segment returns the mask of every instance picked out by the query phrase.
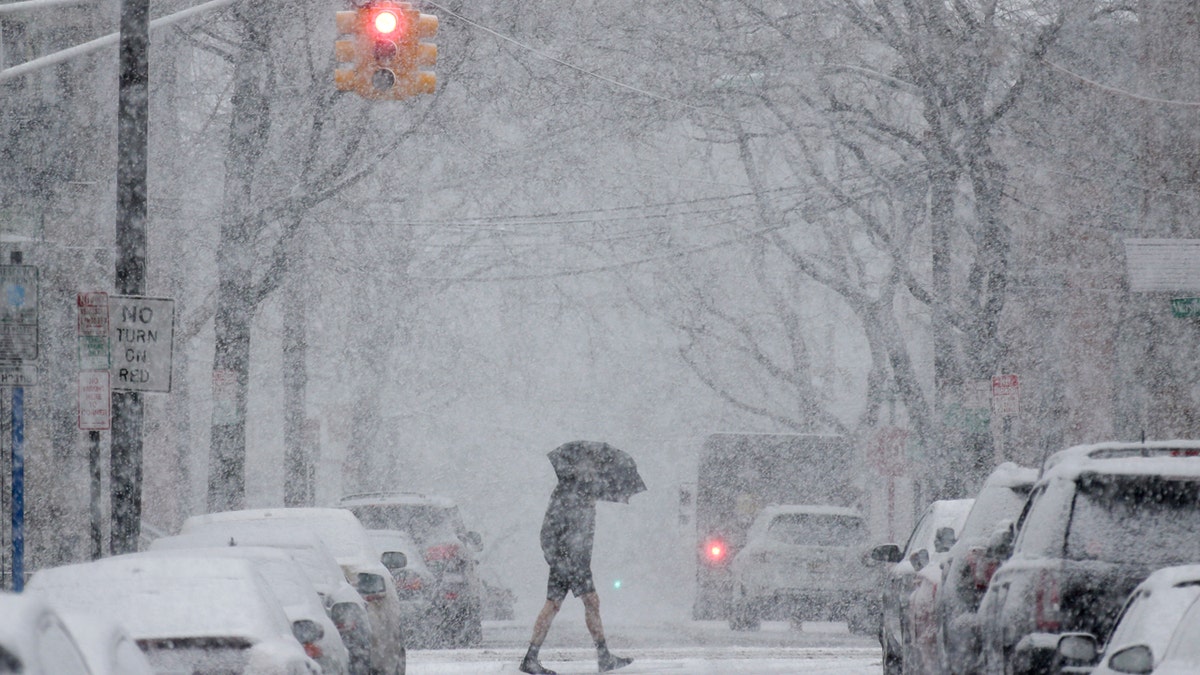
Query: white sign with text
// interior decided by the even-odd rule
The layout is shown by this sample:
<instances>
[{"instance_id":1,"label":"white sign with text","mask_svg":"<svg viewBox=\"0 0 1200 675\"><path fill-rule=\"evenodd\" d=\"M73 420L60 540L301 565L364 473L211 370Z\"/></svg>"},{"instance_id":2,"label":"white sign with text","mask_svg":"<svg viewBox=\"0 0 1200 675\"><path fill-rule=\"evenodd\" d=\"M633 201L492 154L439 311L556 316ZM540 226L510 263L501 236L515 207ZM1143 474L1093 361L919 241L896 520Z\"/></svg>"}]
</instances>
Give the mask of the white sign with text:
<instances>
[{"instance_id":1,"label":"white sign with text","mask_svg":"<svg viewBox=\"0 0 1200 675\"><path fill-rule=\"evenodd\" d=\"M174 313L174 300L129 296L110 296L109 329L111 352L111 386L113 390L156 392L169 392L171 387Z\"/></svg>"}]
</instances>

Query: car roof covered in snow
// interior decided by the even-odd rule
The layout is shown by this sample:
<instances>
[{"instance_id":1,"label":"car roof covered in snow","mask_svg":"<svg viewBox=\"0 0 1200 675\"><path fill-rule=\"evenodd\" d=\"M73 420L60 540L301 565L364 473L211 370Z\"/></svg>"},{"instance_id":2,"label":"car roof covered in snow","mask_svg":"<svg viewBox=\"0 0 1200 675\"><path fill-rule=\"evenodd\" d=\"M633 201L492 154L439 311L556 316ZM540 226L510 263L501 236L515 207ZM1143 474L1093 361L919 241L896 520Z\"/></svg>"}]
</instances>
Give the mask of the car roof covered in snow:
<instances>
[{"instance_id":1,"label":"car roof covered in snow","mask_svg":"<svg viewBox=\"0 0 1200 675\"><path fill-rule=\"evenodd\" d=\"M361 562L364 557L378 563L378 555L365 532L365 528L353 513L343 508L301 507L250 509L214 513L192 516L186 519L181 529L181 534L191 534L206 531L219 531L228 523L251 521L287 523L307 526L325 543L340 564L351 562Z\"/></svg>"},{"instance_id":2,"label":"car roof covered in snow","mask_svg":"<svg viewBox=\"0 0 1200 675\"><path fill-rule=\"evenodd\" d=\"M305 571L319 591L331 594L335 588L346 581L333 555L318 536L308 527L286 523L277 523L258 521L236 521L205 529L199 532L162 537L151 542L149 551L205 549L228 547L265 547L278 550L292 557Z\"/></svg>"},{"instance_id":3,"label":"car roof covered in snow","mask_svg":"<svg viewBox=\"0 0 1200 675\"><path fill-rule=\"evenodd\" d=\"M414 492L373 492L348 495L341 498L337 505L341 507L381 504L421 506L429 506L448 509L456 507L456 503L450 498L438 495L430 495Z\"/></svg>"},{"instance_id":4,"label":"car roof covered in snow","mask_svg":"<svg viewBox=\"0 0 1200 675\"><path fill-rule=\"evenodd\" d=\"M1200 477L1200 441L1177 440L1173 441L1135 442L1110 442L1075 446L1055 453L1047 458L1041 480L1056 478L1071 478L1087 472L1138 476L1159 475L1169 477Z\"/></svg>"},{"instance_id":5,"label":"car roof covered in snow","mask_svg":"<svg viewBox=\"0 0 1200 675\"><path fill-rule=\"evenodd\" d=\"M1139 584L1139 588L1153 591L1183 585L1189 585L1200 584L1200 564L1189 564L1162 568L1155 571Z\"/></svg>"},{"instance_id":6,"label":"car roof covered in snow","mask_svg":"<svg viewBox=\"0 0 1200 675\"><path fill-rule=\"evenodd\" d=\"M862 513L857 509L849 507L830 505L807 505L787 504L785 505L770 505L763 508L759 517L765 519L773 518L778 515L791 514L826 515L862 518Z\"/></svg>"},{"instance_id":7,"label":"car roof covered in snow","mask_svg":"<svg viewBox=\"0 0 1200 675\"><path fill-rule=\"evenodd\" d=\"M27 592L49 599L52 603L67 609L109 616L126 628L132 637L139 640L196 637L237 637L253 643L290 634L290 625L279 603L249 561L206 557L157 557L135 554L39 570L30 580Z\"/></svg>"},{"instance_id":8,"label":"car roof covered in snow","mask_svg":"<svg viewBox=\"0 0 1200 675\"><path fill-rule=\"evenodd\" d=\"M995 467L986 479L983 487L1011 487L1029 486L1036 482L1038 475L1038 469L1029 467L1023 467L1011 462L1003 462Z\"/></svg>"}]
</instances>

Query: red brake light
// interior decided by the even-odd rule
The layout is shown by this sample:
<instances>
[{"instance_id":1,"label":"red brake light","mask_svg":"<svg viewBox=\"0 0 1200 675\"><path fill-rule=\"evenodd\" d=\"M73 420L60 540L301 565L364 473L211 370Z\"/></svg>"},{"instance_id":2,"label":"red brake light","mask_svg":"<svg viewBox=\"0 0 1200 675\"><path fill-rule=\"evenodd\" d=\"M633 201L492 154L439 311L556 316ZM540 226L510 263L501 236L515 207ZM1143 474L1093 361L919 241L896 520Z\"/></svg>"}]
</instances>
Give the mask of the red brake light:
<instances>
[{"instance_id":1,"label":"red brake light","mask_svg":"<svg viewBox=\"0 0 1200 675\"><path fill-rule=\"evenodd\" d=\"M443 545L436 545L429 548L425 551L425 562L430 562L452 560L459 558L460 554L460 547L455 544L445 544Z\"/></svg>"},{"instance_id":2,"label":"red brake light","mask_svg":"<svg viewBox=\"0 0 1200 675\"><path fill-rule=\"evenodd\" d=\"M1043 571L1040 576L1035 595L1035 623L1038 630L1055 632L1061 629L1061 597L1058 579L1052 572Z\"/></svg>"},{"instance_id":3,"label":"red brake light","mask_svg":"<svg viewBox=\"0 0 1200 675\"><path fill-rule=\"evenodd\" d=\"M713 538L705 541L703 547L703 552L707 561L711 563L719 563L724 561L728 551L724 542L718 539Z\"/></svg>"},{"instance_id":4,"label":"red brake light","mask_svg":"<svg viewBox=\"0 0 1200 675\"><path fill-rule=\"evenodd\" d=\"M315 660L322 657L323 653L319 646L314 643L306 643L303 645L306 655Z\"/></svg>"}]
</instances>

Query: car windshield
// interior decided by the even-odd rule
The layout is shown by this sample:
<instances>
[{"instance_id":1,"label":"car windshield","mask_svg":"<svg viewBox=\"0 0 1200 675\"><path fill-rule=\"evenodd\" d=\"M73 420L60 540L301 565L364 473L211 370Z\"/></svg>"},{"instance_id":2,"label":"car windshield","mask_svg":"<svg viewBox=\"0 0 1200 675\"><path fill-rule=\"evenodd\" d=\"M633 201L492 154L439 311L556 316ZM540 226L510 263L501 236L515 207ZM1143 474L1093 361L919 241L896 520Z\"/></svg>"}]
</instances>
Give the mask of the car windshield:
<instances>
[{"instance_id":1,"label":"car windshield","mask_svg":"<svg viewBox=\"0 0 1200 675\"><path fill-rule=\"evenodd\" d=\"M963 531L960 539L973 539L988 536L999 521L1008 518L1016 518L1030 493L1032 485L993 487L982 490L976 500L963 526Z\"/></svg>"},{"instance_id":2,"label":"car windshield","mask_svg":"<svg viewBox=\"0 0 1200 675\"><path fill-rule=\"evenodd\" d=\"M1179 661L1189 664L1200 663L1200 600L1195 600L1179 621L1178 628L1164 656L1164 660Z\"/></svg>"},{"instance_id":3,"label":"car windshield","mask_svg":"<svg viewBox=\"0 0 1200 675\"><path fill-rule=\"evenodd\" d=\"M768 540L789 545L828 546L843 546L863 540L865 536L862 518L845 515L796 513L777 515L772 521L767 532Z\"/></svg>"},{"instance_id":4,"label":"car windshield","mask_svg":"<svg viewBox=\"0 0 1200 675\"><path fill-rule=\"evenodd\" d=\"M390 529L408 532L417 542L444 541L455 539L457 535L450 509L425 505L399 504L354 505L351 510L368 529Z\"/></svg>"},{"instance_id":5,"label":"car windshield","mask_svg":"<svg viewBox=\"0 0 1200 675\"><path fill-rule=\"evenodd\" d=\"M1161 565L1200 559L1200 490L1200 482L1168 479L1160 477L1087 475L1079 479L1065 545L1065 558L1077 560L1101 560L1110 562Z\"/></svg>"},{"instance_id":6,"label":"car windshield","mask_svg":"<svg viewBox=\"0 0 1200 675\"><path fill-rule=\"evenodd\" d=\"M1133 644L1147 644L1155 654L1162 654L1178 621L1188 608L1200 595L1200 584L1190 583L1171 588L1152 591L1146 590L1139 591L1128 603L1108 641L1109 651Z\"/></svg>"}]
</instances>

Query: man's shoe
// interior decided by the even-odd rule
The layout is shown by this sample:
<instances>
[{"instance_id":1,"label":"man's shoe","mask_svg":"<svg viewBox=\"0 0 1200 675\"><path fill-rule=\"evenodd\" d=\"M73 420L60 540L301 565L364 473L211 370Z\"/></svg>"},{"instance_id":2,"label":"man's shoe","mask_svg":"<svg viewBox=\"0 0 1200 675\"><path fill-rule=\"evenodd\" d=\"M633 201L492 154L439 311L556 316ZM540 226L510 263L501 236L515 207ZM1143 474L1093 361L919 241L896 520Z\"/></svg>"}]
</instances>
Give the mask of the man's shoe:
<instances>
[{"instance_id":1,"label":"man's shoe","mask_svg":"<svg viewBox=\"0 0 1200 675\"><path fill-rule=\"evenodd\" d=\"M610 653L606 653L598 658L599 672L609 672L626 666L633 662L632 658L619 657Z\"/></svg>"},{"instance_id":2,"label":"man's shoe","mask_svg":"<svg viewBox=\"0 0 1200 675\"><path fill-rule=\"evenodd\" d=\"M534 675L557 675L556 671L550 670L541 665L537 658L526 654L519 667L519 671Z\"/></svg>"}]
</instances>

